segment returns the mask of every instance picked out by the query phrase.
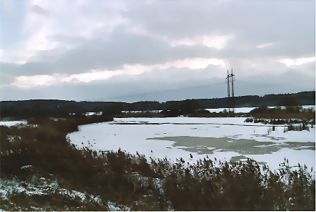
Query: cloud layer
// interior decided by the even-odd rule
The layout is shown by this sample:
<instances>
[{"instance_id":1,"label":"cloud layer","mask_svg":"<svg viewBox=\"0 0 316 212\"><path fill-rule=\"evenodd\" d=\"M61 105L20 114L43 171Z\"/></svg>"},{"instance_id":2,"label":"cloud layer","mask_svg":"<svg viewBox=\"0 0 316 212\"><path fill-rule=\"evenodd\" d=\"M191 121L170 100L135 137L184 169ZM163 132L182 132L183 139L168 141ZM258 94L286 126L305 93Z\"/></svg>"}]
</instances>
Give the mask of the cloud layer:
<instances>
[{"instance_id":1,"label":"cloud layer","mask_svg":"<svg viewBox=\"0 0 316 212\"><path fill-rule=\"evenodd\" d=\"M234 68L236 75L236 94L240 95L291 92L306 90L314 90L315 69L314 12L314 0L296 1L273 1L230 0L198 1L187 0L181 1L136 0L126 1L122 0L110 1L85 0L71 1L58 0L54 1L37 0L19 1L1 0L0 5L0 24L2 28L0 55L0 96L2 100L38 98L54 98L84 100L160 100L190 98L207 98L225 96L225 79L226 69Z\"/></svg>"}]
</instances>

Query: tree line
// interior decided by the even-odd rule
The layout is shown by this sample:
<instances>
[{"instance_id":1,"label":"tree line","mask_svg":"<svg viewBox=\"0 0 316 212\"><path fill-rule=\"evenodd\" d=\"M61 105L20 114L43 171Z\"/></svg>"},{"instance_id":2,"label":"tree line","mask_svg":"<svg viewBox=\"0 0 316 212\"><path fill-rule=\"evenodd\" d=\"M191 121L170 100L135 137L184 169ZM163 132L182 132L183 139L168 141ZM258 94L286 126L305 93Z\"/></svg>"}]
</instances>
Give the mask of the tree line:
<instances>
[{"instance_id":1,"label":"tree line","mask_svg":"<svg viewBox=\"0 0 316 212\"><path fill-rule=\"evenodd\" d=\"M178 101L169 101L165 102L151 101L143 101L130 103L124 102L106 102L82 101L78 102L74 101L58 100L32 100L10 101L0 101L0 117L45 117L49 116L58 117L64 117L73 114L80 116L84 113L92 111L98 112L100 111L106 115L119 113L122 111L139 111L164 110L168 115L168 111L176 111L180 114L186 114L199 109L230 107L252 107L275 106L315 105L315 91L309 91L290 94L273 94L261 96L254 95L242 96L231 98L194 99L190 99Z\"/></svg>"}]
</instances>

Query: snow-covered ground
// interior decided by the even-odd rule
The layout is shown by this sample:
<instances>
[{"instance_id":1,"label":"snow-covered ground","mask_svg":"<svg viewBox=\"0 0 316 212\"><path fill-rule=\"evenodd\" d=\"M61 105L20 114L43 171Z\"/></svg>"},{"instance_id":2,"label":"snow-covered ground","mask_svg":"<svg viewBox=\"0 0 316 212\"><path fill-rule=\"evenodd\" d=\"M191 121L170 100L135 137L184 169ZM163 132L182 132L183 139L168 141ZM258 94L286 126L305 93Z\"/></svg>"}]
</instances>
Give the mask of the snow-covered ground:
<instances>
[{"instance_id":1,"label":"snow-covered ground","mask_svg":"<svg viewBox=\"0 0 316 212\"><path fill-rule=\"evenodd\" d=\"M187 161L193 163L197 160L206 157L228 160L232 158L243 156L252 158L261 162L265 162L272 168L277 168L279 163L283 162L285 157L289 160L290 165L305 164L309 167L315 167L315 129L312 128L308 131L294 131L284 132L285 126L281 125L277 125L274 132L271 125L266 125L259 123L245 123L245 118L204 118L182 117L176 117L174 118L116 118L111 122L84 125L80 127L79 131L68 135L72 143L79 148L88 147L95 150L112 150L116 151L120 148L133 154L138 153L146 155L147 157L160 158L166 157L173 161L181 157Z\"/></svg>"},{"instance_id":2,"label":"snow-covered ground","mask_svg":"<svg viewBox=\"0 0 316 212\"><path fill-rule=\"evenodd\" d=\"M104 202L100 196L96 196L78 191L64 188L55 180L47 179L43 177L39 178L33 177L35 179L32 181L21 181L14 178L12 179L0 179L0 202L9 201L11 207L15 205L14 209L18 209L23 211L26 210L27 206L21 207L18 202L12 203L11 198L17 195L24 195L25 197L40 196L46 196L53 195L65 200L66 199L74 201L82 202L83 206L87 200L99 207L107 207L111 211L126 211L131 210L127 207L113 202L108 201ZM43 208L36 207L34 206L30 206L31 209L36 211L43 210ZM0 204L0 211L4 210L5 206ZM50 207L49 202L47 202L46 206L45 204L46 209Z\"/></svg>"},{"instance_id":3,"label":"snow-covered ground","mask_svg":"<svg viewBox=\"0 0 316 212\"><path fill-rule=\"evenodd\" d=\"M311 110L315 111L315 105L302 105L304 106L299 106L303 109L313 109ZM288 107L286 106L280 106L281 109L285 109ZM270 106L267 108L276 108L279 106Z\"/></svg>"},{"instance_id":4,"label":"snow-covered ground","mask_svg":"<svg viewBox=\"0 0 316 212\"><path fill-rule=\"evenodd\" d=\"M252 110L256 108L257 107L242 107L238 108L219 108L205 109L212 113L228 112L233 110L236 113L248 113ZM305 105L301 107L304 109L313 109L311 110L315 111L315 105ZM269 106L269 108L276 108L276 106ZM281 106L282 110L283 109L287 108L285 106Z\"/></svg>"},{"instance_id":5,"label":"snow-covered ground","mask_svg":"<svg viewBox=\"0 0 316 212\"><path fill-rule=\"evenodd\" d=\"M149 113L155 113L157 114L163 111L161 110L125 110L123 111L122 112L122 113L127 114L134 114Z\"/></svg>"},{"instance_id":6,"label":"snow-covered ground","mask_svg":"<svg viewBox=\"0 0 316 212\"><path fill-rule=\"evenodd\" d=\"M221 108L205 109L212 113L228 112L233 110L236 113L248 113L252 110L256 108L254 107L243 107L239 108Z\"/></svg>"},{"instance_id":7,"label":"snow-covered ground","mask_svg":"<svg viewBox=\"0 0 316 212\"><path fill-rule=\"evenodd\" d=\"M313 109L315 112L315 105L305 105L301 107L304 109Z\"/></svg>"},{"instance_id":8,"label":"snow-covered ground","mask_svg":"<svg viewBox=\"0 0 316 212\"><path fill-rule=\"evenodd\" d=\"M26 125L27 123L27 121L23 120L19 120L21 121L0 121L0 126L6 126L8 127L20 125Z\"/></svg>"},{"instance_id":9,"label":"snow-covered ground","mask_svg":"<svg viewBox=\"0 0 316 212\"><path fill-rule=\"evenodd\" d=\"M100 116L104 113L101 111L97 112L87 112L86 111L85 116Z\"/></svg>"}]
</instances>

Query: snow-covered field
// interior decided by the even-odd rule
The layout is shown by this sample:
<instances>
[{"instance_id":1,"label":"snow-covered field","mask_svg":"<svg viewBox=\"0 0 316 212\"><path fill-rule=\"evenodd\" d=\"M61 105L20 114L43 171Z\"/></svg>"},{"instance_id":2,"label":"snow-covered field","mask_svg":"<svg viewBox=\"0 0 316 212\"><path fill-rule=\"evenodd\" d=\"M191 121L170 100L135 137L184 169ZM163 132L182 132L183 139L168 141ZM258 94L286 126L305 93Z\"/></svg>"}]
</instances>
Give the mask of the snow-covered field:
<instances>
[{"instance_id":1,"label":"snow-covered field","mask_svg":"<svg viewBox=\"0 0 316 212\"><path fill-rule=\"evenodd\" d=\"M248 113L252 110L256 108L257 107L242 107L238 108L219 108L209 109L205 109L212 113L228 112L234 110L235 113ZM315 105L305 105L301 107L304 109L313 109L311 110L315 111ZM269 106L269 108L276 108L276 106ZM281 108L285 109L286 108L285 106L281 106Z\"/></svg>"},{"instance_id":2,"label":"snow-covered field","mask_svg":"<svg viewBox=\"0 0 316 212\"><path fill-rule=\"evenodd\" d=\"M301 107L304 109L313 109L315 112L315 105L305 105Z\"/></svg>"},{"instance_id":3,"label":"snow-covered field","mask_svg":"<svg viewBox=\"0 0 316 212\"><path fill-rule=\"evenodd\" d=\"M10 127L12 126L23 125L27 124L27 121L23 120L19 121L0 121L0 126L5 126Z\"/></svg>"},{"instance_id":4,"label":"snow-covered field","mask_svg":"<svg viewBox=\"0 0 316 212\"><path fill-rule=\"evenodd\" d=\"M234 110L235 113L248 113L252 110L256 108L254 107L243 107L239 108L221 108L209 109L205 109L212 113L228 112Z\"/></svg>"},{"instance_id":5,"label":"snow-covered field","mask_svg":"<svg viewBox=\"0 0 316 212\"><path fill-rule=\"evenodd\" d=\"M271 125L266 125L259 123L244 123L245 118L203 118L177 117L175 118L116 118L111 122L84 125L80 127L79 131L68 135L70 141L79 148L88 147L94 150L112 150L117 151L119 148L133 154L138 153L146 155L147 157L160 158L166 157L174 162L181 157L187 161L193 163L197 160L207 157L228 160L242 159L245 157L249 157L261 162L265 162L272 168L277 168L279 163L283 162L285 157L289 160L290 165L305 164L309 167L315 167L315 129L312 128L308 131L294 131L284 132L285 126L281 125L277 125L274 132Z\"/></svg>"},{"instance_id":6,"label":"snow-covered field","mask_svg":"<svg viewBox=\"0 0 316 212\"><path fill-rule=\"evenodd\" d=\"M122 111L122 113L127 114L134 114L149 113L155 113L157 114L163 111L161 110L125 110L127 111Z\"/></svg>"},{"instance_id":7,"label":"snow-covered field","mask_svg":"<svg viewBox=\"0 0 316 212\"><path fill-rule=\"evenodd\" d=\"M25 206L18 201L19 196L23 195L25 198L29 198L41 196L54 196L54 199L51 201L56 201L51 205L43 203L46 210L51 207L50 210L54 210L54 203L56 204L58 198L63 199L65 203L67 201L65 200L72 201L74 205L77 202L81 202L83 204L89 201L95 205L99 207L103 207L107 206L110 211L127 211L131 210L127 207L110 201L103 202L100 196L96 196L75 190L71 190L63 187L55 180L47 179L43 177L39 178L33 177L34 181L21 181L15 178L11 179L0 179L0 203L9 202L10 206L22 211L29 210L27 207L27 203ZM35 211L43 211L43 208L37 206L37 203L29 207ZM7 211L4 209L4 205L0 205L0 211ZM67 208L67 205L61 206Z\"/></svg>"}]
</instances>

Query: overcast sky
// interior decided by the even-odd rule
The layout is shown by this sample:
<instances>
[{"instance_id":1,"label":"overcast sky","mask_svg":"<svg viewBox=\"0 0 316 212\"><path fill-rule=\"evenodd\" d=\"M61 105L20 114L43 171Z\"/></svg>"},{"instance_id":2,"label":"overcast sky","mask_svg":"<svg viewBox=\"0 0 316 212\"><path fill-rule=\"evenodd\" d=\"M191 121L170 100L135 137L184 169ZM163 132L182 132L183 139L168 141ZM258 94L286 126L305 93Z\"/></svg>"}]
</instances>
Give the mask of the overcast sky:
<instances>
[{"instance_id":1,"label":"overcast sky","mask_svg":"<svg viewBox=\"0 0 316 212\"><path fill-rule=\"evenodd\" d=\"M209 98L226 96L225 78L227 69L233 68L236 75L235 88L236 95L261 95L269 93L286 93L310 90L314 90L315 72L315 0L147 0L106 0L102 1L98 0L0 0L0 100L34 99L45 98L80 100L125 101L182 99L191 98Z\"/></svg>"}]
</instances>

